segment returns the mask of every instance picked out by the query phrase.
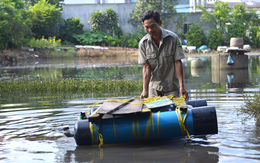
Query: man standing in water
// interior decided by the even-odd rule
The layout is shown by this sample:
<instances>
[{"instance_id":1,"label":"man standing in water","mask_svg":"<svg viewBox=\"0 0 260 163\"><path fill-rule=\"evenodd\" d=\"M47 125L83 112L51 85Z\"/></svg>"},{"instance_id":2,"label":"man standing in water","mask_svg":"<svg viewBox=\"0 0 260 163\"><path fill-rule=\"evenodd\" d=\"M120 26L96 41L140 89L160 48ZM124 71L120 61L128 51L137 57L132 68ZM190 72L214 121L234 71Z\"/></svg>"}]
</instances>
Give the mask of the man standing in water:
<instances>
[{"instance_id":1,"label":"man standing in water","mask_svg":"<svg viewBox=\"0 0 260 163\"><path fill-rule=\"evenodd\" d=\"M160 20L160 14L156 11L150 10L145 12L142 16L142 21L145 29L148 34L143 37L139 42L138 63L143 65L143 90L140 98L143 99L148 97L148 95L162 96L173 95L179 97L180 94L184 96L187 101L189 97L187 92L185 89L183 79L183 69L181 59L186 58L182 49L182 45L179 40L178 36L174 33L170 31L164 29L160 27L162 24L162 20Z\"/></svg>"}]
</instances>

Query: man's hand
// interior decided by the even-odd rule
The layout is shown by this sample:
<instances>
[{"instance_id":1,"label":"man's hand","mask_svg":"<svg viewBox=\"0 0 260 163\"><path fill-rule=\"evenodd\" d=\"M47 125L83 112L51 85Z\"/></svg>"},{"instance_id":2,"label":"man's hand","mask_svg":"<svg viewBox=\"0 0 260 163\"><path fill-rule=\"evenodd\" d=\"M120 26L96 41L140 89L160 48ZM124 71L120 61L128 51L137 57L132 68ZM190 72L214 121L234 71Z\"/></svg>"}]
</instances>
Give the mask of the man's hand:
<instances>
[{"instance_id":1,"label":"man's hand","mask_svg":"<svg viewBox=\"0 0 260 163\"><path fill-rule=\"evenodd\" d=\"M180 87L180 93L182 97L183 95L186 101L189 99L188 93L185 89L184 87Z\"/></svg>"},{"instance_id":2,"label":"man's hand","mask_svg":"<svg viewBox=\"0 0 260 163\"><path fill-rule=\"evenodd\" d=\"M140 97L140 99L143 99L148 97L148 92L147 91L143 91Z\"/></svg>"}]
</instances>

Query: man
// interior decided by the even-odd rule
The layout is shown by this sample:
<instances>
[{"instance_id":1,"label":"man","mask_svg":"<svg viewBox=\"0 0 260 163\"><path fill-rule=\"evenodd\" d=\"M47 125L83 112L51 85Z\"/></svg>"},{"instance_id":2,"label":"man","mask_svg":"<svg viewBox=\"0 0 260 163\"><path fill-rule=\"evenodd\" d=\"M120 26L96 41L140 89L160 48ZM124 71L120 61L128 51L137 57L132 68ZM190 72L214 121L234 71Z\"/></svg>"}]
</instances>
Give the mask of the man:
<instances>
[{"instance_id":1,"label":"man","mask_svg":"<svg viewBox=\"0 0 260 163\"><path fill-rule=\"evenodd\" d=\"M175 96L183 95L187 101L189 97L187 92L185 89L183 79L183 69L181 59L186 57L183 52L182 46L177 35L170 31L164 29L160 27L162 24L162 20L160 20L160 14L156 11L150 10L145 12L142 16L142 21L145 29L148 34L143 37L139 43L139 47L138 60L139 64L143 64L143 89L142 93L140 97L142 99L146 98L151 95L160 96L174 95Z\"/></svg>"}]
</instances>

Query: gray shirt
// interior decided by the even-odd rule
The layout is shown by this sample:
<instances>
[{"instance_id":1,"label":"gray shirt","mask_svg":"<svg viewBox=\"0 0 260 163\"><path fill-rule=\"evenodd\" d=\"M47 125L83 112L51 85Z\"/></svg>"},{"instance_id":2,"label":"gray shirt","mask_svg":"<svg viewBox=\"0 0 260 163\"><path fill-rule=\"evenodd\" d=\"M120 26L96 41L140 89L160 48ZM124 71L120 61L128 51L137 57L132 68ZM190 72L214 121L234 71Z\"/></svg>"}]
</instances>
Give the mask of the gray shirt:
<instances>
[{"instance_id":1,"label":"gray shirt","mask_svg":"<svg viewBox=\"0 0 260 163\"><path fill-rule=\"evenodd\" d=\"M159 48L149 34L145 35L139 42L138 63L141 64L149 64L151 69L151 77L150 81L149 86L150 87L157 90L166 92L173 91L179 89L179 84L177 76L175 69L175 61L185 58L185 56L178 36L174 33L168 30L161 28L162 33L162 37L160 41Z\"/></svg>"}]
</instances>

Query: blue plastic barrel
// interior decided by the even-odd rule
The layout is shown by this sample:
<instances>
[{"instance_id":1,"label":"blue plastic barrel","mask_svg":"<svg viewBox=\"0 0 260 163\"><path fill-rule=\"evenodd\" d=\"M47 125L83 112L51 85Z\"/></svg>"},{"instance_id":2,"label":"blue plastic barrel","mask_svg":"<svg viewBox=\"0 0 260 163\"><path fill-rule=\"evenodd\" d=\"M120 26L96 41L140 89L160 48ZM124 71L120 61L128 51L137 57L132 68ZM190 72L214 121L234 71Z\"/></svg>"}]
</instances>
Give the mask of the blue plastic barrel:
<instances>
[{"instance_id":1,"label":"blue plastic barrel","mask_svg":"<svg viewBox=\"0 0 260 163\"><path fill-rule=\"evenodd\" d=\"M99 122L94 123L90 123L87 119L78 121L75 125L74 132L74 137L76 141L77 145L90 145L99 144L100 142L96 142L93 138L98 140L98 132L102 135L104 144L109 144L129 142L149 140L171 138L184 136L188 133L182 131L176 112L177 111L165 111L163 112L155 112L148 115L137 114L120 117L105 119L103 119ZM188 114L184 123L190 135L196 135L217 134L218 132L216 111L214 106L203 106L201 107L196 107L188 110ZM94 128L93 130L92 124L99 131L97 132ZM182 113L183 119L186 113Z\"/></svg>"}]
</instances>

